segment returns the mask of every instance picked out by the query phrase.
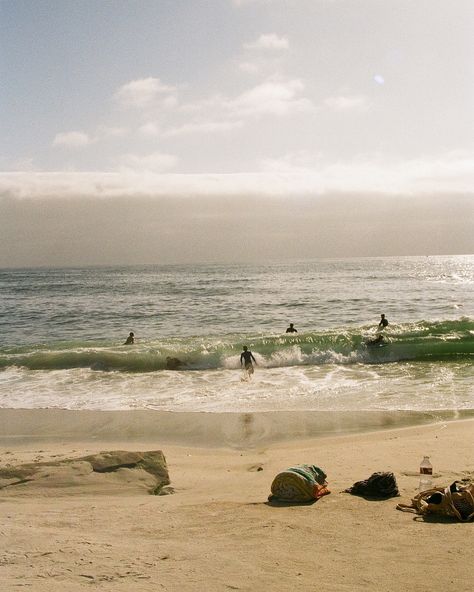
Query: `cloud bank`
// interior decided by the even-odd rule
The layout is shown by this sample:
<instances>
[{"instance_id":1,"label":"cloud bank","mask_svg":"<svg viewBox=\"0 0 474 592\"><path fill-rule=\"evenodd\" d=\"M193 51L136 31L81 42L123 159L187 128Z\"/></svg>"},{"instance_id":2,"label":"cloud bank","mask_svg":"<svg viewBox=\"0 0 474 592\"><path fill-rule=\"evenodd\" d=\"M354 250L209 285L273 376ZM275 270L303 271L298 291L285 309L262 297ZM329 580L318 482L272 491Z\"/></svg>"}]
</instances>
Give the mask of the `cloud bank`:
<instances>
[{"instance_id":1,"label":"cloud bank","mask_svg":"<svg viewBox=\"0 0 474 592\"><path fill-rule=\"evenodd\" d=\"M286 197L274 196L259 199L254 196L203 196L199 199L190 199L185 196L161 197L140 197L136 195L108 200L91 198L0 200L0 267L161 263L242 262L295 258L474 253L473 233L474 213L472 197L445 195L422 197L416 200L406 196L387 199L385 195L342 194L327 196L314 196L290 200Z\"/></svg>"},{"instance_id":2,"label":"cloud bank","mask_svg":"<svg viewBox=\"0 0 474 592\"><path fill-rule=\"evenodd\" d=\"M42 197L63 198L73 196L98 197L136 196L231 195L320 195L340 192L419 195L443 193L464 193L471 194L474 186L474 155L470 153L454 152L435 158L418 158L404 161L388 162L371 158L328 164L318 163L317 156L287 155L281 158L261 160L260 171L223 174L182 174L165 172L175 167L179 160L172 154L154 152L146 155L127 154L121 158L115 171L79 172L49 172L29 171L0 173L0 195L16 198L33 198Z\"/></svg>"}]
</instances>

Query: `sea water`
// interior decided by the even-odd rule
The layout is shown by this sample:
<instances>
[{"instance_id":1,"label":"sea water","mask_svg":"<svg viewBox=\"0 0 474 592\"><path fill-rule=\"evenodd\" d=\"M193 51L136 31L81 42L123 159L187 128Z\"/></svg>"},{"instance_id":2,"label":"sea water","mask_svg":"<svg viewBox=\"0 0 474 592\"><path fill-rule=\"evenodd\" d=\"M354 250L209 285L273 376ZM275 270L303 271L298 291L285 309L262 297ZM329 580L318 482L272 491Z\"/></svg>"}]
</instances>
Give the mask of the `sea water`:
<instances>
[{"instance_id":1,"label":"sea water","mask_svg":"<svg viewBox=\"0 0 474 592\"><path fill-rule=\"evenodd\" d=\"M107 410L142 409L219 412L284 411L357 412L369 411L425 413L435 418L446 412L453 414L474 412L474 256L439 256L316 260L225 265L221 264L50 269L0 269L0 408L50 408ZM240 353L246 344L257 359L256 371L250 379L240 370ZM381 346L366 345L377 333L381 312L390 320ZM167 370L166 357L177 357L183 364L179 370ZM135 345L122 345L131 330L136 334ZM291 321L299 333L284 333Z\"/></svg>"}]
</instances>

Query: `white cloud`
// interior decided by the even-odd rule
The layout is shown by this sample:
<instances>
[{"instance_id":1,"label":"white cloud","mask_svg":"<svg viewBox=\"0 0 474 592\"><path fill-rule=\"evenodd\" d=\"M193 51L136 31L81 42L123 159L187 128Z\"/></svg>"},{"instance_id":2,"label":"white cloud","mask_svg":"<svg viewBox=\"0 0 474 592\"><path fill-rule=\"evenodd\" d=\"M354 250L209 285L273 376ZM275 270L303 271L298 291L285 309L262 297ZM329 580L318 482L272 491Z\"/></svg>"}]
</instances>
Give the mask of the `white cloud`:
<instances>
[{"instance_id":1,"label":"white cloud","mask_svg":"<svg viewBox=\"0 0 474 592\"><path fill-rule=\"evenodd\" d=\"M166 127L162 108L177 106L175 87L165 86L156 78L135 80L121 87L115 96L122 105L147 107L146 111L149 119L134 125L137 133L143 137L175 137L194 134L226 133L243 127L247 121L263 116L284 116L303 111L309 111L315 109L311 101L304 96L304 83L298 79L284 79L280 77L272 77L234 97L219 95L212 96L202 101L183 105L174 111L173 118ZM58 133L54 139L53 145L71 148L80 148L97 142L120 137L130 134L132 126L128 127L108 125L98 125L93 136L81 131ZM170 161L151 166L161 171L170 167ZM138 161L130 159L126 166L138 166ZM181 121L177 118L181 115Z\"/></svg>"},{"instance_id":2,"label":"white cloud","mask_svg":"<svg viewBox=\"0 0 474 592\"><path fill-rule=\"evenodd\" d=\"M80 131L72 131L70 132L62 132L55 135L53 142L53 146L63 146L67 148L80 148L91 144L96 141L85 133Z\"/></svg>"},{"instance_id":3,"label":"white cloud","mask_svg":"<svg viewBox=\"0 0 474 592\"><path fill-rule=\"evenodd\" d=\"M314 107L310 100L300 96L304 89L304 85L301 80L296 79L284 81L271 79L243 93L225 104L226 108L240 115L254 116L268 114L279 115L279 116L301 111L307 111L313 109Z\"/></svg>"},{"instance_id":4,"label":"white cloud","mask_svg":"<svg viewBox=\"0 0 474 592\"><path fill-rule=\"evenodd\" d=\"M129 154L122 155L119 161L119 169L125 171L143 171L155 173L160 173L173 168L178 164L178 158L174 155L157 152L145 155Z\"/></svg>"},{"instance_id":5,"label":"white cloud","mask_svg":"<svg viewBox=\"0 0 474 592\"><path fill-rule=\"evenodd\" d=\"M108 138L114 138L123 137L128 134L128 129L123 127L119 127L100 125L96 128L96 132L93 136L81 131L62 132L57 134L56 135L53 140L53 146L62 146L71 149L82 148Z\"/></svg>"},{"instance_id":6,"label":"white cloud","mask_svg":"<svg viewBox=\"0 0 474 592\"><path fill-rule=\"evenodd\" d=\"M100 138L115 137L122 137L126 136L129 132L127 128L116 126L112 126L100 125L97 129L97 134Z\"/></svg>"},{"instance_id":7,"label":"white cloud","mask_svg":"<svg viewBox=\"0 0 474 592\"><path fill-rule=\"evenodd\" d=\"M346 162L322 163L319 155L314 156L311 164L309 155L287 155L281 159L267 159L262 162L262 170L267 173L282 173L298 180L302 189L306 186L308 191L317 187L320 192L342 191L347 192L377 192L390 194L405 193L414 193L464 192L471 193L474 186L474 153L453 152L436 157L428 157L392 162L384 161L380 158L360 158Z\"/></svg>"},{"instance_id":8,"label":"white cloud","mask_svg":"<svg viewBox=\"0 0 474 592\"><path fill-rule=\"evenodd\" d=\"M182 125L165 131L162 135L164 137L172 137L196 133L223 133L241 128L243 126L243 122L239 120L234 121L219 121L197 122Z\"/></svg>"},{"instance_id":9,"label":"white cloud","mask_svg":"<svg viewBox=\"0 0 474 592\"><path fill-rule=\"evenodd\" d=\"M369 109L369 102L368 98L362 95L353 95L349 96L341 96L329 97L324 100L324 105L329 108L336 111L363 111Z\"/></svg>"},{"instance_id":10,"label":"white cloud","mask_svg":"<svg viewBox=\"0 0 474 592\"><path fill-rule=\"evenodd\" d=\"M266 158L261 161L261 169L266 173L280 173L303 174L312 174L319 168L322 157L322 153L310 153L306 151L298 151L298 152L287 154L279 158Z\"/></svg>"},{"instance_id":11,"label":"white cloud","mask_svg":"<svg viewBox=\"0 0 474 592\"><path fill-rule=\"evenodd\" d=\"M289 42L287 37L283 36L279 37L275 32L270 34L262 34L256 41L249 43L244 44L244 48L250 50L264 50L277 51L289 49Z\"/></svg>"},{"instance_id":12,"label":"white cloud","mask_svg":"<svg viewBox=\"0 0 474 592\"><path fill-rule=\"evenodd\" d=\"M123 107L129 107L142 108L151 106L158 101L166 107L171 107L175 105L177 100L174 94L177 90L176 87L163 84L159 78L148 77L131 81L118 89L114 96L115 100Z\"/></svg>"},{"instance_id":13,"label":"white cloud","mask_svg":"<svg viewBox=\"0 0 474 592\"><path fill-rule=\"evenodd\" d=\"M256 74L260 71L261 67L260 65L255 62L243 61L245 62L240 62L238 65L239 69L243 71L244 72L252 74Z\"/></svg>"},{"instance_id":14,"label":"white cloud","mask_svg":"<svg viewBox=\"0 0 474 592\"><path fill-rule=\"evenodd\" d=\"M307 98L302 95L305 87L302 81L298 79L287 80L276 77L272 77L234 97L229 97L221 95L215 95L203 101L181 105L181 112L201 113L206 120L214 120L218 118L224 121L238 121L266 115L284 116L303 111L311 111L316 109L313 103Z\"/></svg>"},{"instance_id":15,"label":"white cloud","mask_svg":"<svg viewBox=\"0 0 474 592\"><path fill-rule=\"evenodd\" d=\"M274 33L261 35L256 41L249 43L243 44L244 52L236 61L239 70L248 74L267 74L267 76L281 72L287 58L287 51L289 48L289 42L286 36L279 36Z\"/></svg>"},{"instance_id":16,"label":"white cloud","mask_svg":"<svg viewBox=\"0 0 474 592\"><path fill-rule=\"evenodd\" d=\"M159 196L240 195L279 195L294 196L300 194L313 195L337 192L365 193L369 192L390 195L404 194L421 195L434 195L442 193L464 193L474 199L474 153L455 152L437 156L392 162L368 158L345 162L324 163L316 156L312 167L306 157L307 165L295 159L293 169L291 156L286 156L281 160L267 160L262 163L263 172L224 174L175 174L158 172L174 167L178 160L175 156L158 153L144 156L126 155L121 159L122 168L116 172L9 172L0 174L0 195L21 198L33 198L48 197L61 199L71 197Z\"/></svg>"},{"instance_id":17,"label":"white cloud","mask_svg":"<svg viewBox=\"0 0 474 592\"><path fill-rule=\"evenodd\" d=\"M159 135L161 131L160 127L157 123L153 122L147 122L138 128L139 133L145 136L149 136L152 137L157 136Z\"/></svg>"}]
</instances>

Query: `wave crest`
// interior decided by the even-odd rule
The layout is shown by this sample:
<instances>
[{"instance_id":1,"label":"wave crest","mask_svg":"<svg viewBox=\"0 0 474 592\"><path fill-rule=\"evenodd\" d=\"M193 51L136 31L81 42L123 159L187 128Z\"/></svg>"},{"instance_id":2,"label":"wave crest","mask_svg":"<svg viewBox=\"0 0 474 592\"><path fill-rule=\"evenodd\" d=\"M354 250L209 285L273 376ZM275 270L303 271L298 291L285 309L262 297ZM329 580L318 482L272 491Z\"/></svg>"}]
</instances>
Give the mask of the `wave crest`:
<instances>
[{"instance_id":1,"label":"wave crest","mask_svg":"<svg viewBox=\"0 0 474 592\"><path fill-rule=\"evenodd\" d=\"M226 336L225 340L213 337L187 338L137 344L133 346L115 346L111 344L102 344L91 347L77 342L0 349L0 368L18 366L33 370L58 370L74 368L88 368L99 371L150 372L164 370L193 370L225 368L231 369L240 367L240 352L244 343L254 352L258 364L264 367L287 367L301 365L368 363L373 364L402 361L447 360L474 356L474 322L466 317L455 321L449 320L432 322L426 321L402 325L391 325L384 333L384 342L376 347L367 346L367 341L374 337L374 330L364 327L287 335L240 335ZM179 360L180 364L170 364L169 358Z\"/></svg>"}]
</instances>

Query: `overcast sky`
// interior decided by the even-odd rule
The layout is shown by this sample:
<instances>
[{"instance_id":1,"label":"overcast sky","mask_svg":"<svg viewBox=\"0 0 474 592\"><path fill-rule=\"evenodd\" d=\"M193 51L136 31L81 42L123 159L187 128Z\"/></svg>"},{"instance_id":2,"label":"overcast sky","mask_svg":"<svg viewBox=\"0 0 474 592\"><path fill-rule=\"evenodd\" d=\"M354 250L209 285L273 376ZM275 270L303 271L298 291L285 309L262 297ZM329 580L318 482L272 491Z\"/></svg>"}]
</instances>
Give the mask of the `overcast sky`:
<instances>
[{"instance_id":1,"label":"overcast sky","mask_svg":"<svg viewBox=\"0 0 474 592\"><path fill-rule=\"evenodd\" d=\"M203 0L0 0L0 266L150 263L257 260L264 258L474 253L474 2L465 0Z\"/></svg>"}]
</instances>

